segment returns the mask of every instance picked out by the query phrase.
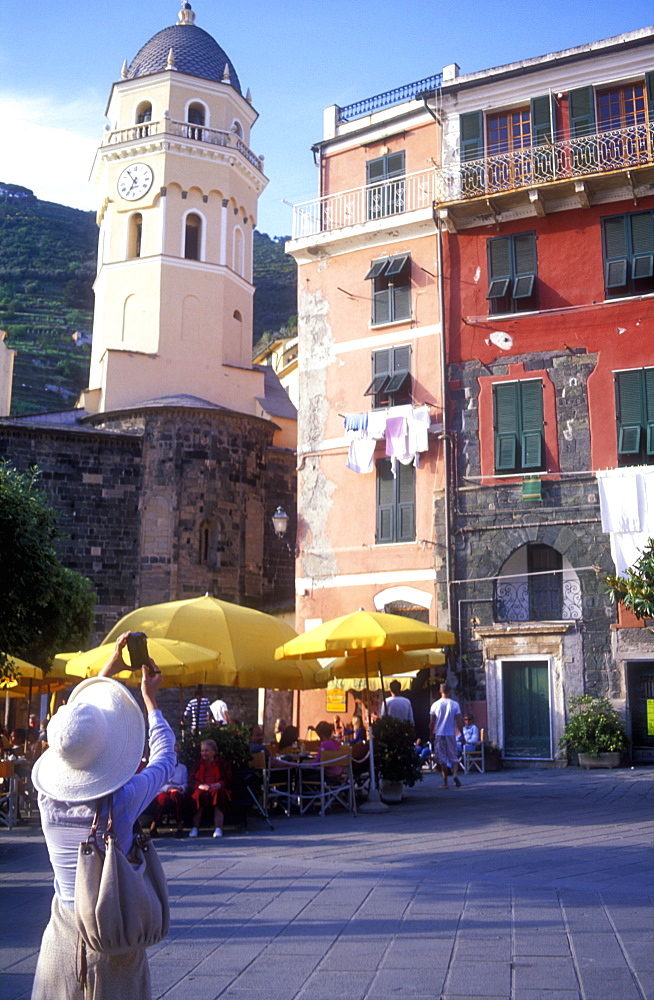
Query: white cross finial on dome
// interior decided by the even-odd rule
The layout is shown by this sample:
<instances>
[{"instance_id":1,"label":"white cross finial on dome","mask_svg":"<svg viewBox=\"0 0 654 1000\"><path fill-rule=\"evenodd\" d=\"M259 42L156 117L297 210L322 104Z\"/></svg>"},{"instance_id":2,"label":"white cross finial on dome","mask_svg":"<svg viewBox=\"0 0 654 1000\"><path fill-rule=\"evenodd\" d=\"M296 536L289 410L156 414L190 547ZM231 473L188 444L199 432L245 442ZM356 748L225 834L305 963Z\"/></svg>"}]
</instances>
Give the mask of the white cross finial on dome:
<instances>
[{"instance_id":1,"label":"white cross finial on dome","mask_svg":"<svg viewBox=\"0 0 654 1000\"><path fill-rule=\"evenodd\" d=\"M195 21L195 14L192 9L190 3L186 2L182 5L182 8L179 12L177 25L188 24L193 25Z\"/></svg>"}]
</instances>

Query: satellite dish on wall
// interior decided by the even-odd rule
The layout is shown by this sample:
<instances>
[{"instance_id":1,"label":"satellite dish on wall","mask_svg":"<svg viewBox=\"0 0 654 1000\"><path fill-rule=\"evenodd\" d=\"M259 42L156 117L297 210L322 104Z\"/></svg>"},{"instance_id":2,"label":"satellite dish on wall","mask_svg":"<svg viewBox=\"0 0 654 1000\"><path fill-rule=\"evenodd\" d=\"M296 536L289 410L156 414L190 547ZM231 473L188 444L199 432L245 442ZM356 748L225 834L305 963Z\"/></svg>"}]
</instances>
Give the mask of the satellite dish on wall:
<instances>
[{"instance_id":1,"label":"satellite dish on wall","mask_svg":"<svg viewBox=\"0 0 654 1000\"><path fill-rule=\"evenodd\" d=\"M503 331L496 331L490 335L489 339L491 343L503 350L509 350L513 345L513 339L509 334Z\"/></svg>"}]
</instances>

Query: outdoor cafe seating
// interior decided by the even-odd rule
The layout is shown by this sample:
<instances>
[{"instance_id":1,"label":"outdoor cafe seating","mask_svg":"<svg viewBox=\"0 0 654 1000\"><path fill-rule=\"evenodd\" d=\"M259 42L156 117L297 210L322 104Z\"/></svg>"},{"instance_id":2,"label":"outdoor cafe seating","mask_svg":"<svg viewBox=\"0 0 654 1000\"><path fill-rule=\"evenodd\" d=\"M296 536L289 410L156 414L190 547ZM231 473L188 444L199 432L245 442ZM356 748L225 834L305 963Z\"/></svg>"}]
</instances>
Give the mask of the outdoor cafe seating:
<instances>
[{"instance_id":1,"label":"outdoor cafe seating","mask_svg":"<svg viewBox=\"0 0 654 1000\"><path fill-rule=\"evenodd\" d=\"M273 808L279 808L288 818L294 811L302 815L317 809L323 817L328 810L337 805L356 815L355 781L353 773L351 748L347 745L338 750L321 752L320 760L316 759L319 742L315 747L290 748L280 755L275 755L273 747L264 772L263 807L267 816Z\"/></svg>"}]
</instances>

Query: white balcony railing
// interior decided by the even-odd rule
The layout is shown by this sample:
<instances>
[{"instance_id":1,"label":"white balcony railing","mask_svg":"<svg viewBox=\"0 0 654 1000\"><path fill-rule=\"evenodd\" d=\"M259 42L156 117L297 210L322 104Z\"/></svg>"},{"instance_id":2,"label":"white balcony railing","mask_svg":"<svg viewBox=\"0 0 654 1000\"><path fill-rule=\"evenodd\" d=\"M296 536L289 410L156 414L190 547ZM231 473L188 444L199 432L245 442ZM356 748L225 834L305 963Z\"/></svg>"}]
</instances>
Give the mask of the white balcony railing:
<instances>
[{"instance_id":1,"label":"white balcony railing","mask_svg":"<svg viewBox=\"0 0 654 1000\"><path fill-rule=\"evenodd\" d=\"M263 171L263 159L252 152L237 134L180 121L165 118L159 121L143 123L107 133L103 140L102 146L145 140L154 137L168 136L218 146L233 148L243 155L248 162L258 170Z\"/></svg>"},{"instance_id":2,"label":"white balcony railing","mask_svg":"<svg viewBox=\"0 0 654 1000\"><path fill-rule=\"evenodd\" d=\"M382 183L354 189L303 203L294 205L293 238L296 239L355 225L359 225L383 218L430 207L435 200L436 188L436 171L431 169Z\"/></svg>"},{"instance_id":3,"label":"white balcony railing","mask_svg":"<svg viewBox=\"0 0 654 1000\"><path fill-rule=\"evenodd\" d=\"M590 175L628 169L654 163L654 122L634 126L488 156L480 159L453 163L375 185L358 188L294 205L293 239L312 236L442 204L462 202Z\"/></svg>"}]
</instances>

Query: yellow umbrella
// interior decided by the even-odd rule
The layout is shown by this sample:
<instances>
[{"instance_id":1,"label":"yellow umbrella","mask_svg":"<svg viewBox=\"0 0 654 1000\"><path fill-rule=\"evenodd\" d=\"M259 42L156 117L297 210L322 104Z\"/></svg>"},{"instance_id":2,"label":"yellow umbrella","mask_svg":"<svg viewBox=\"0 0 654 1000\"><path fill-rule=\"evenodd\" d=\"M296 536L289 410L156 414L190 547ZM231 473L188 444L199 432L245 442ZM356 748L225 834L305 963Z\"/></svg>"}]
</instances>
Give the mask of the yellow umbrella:
<instances>
[{"instance_id":1,"label":"yellow umbrella","mask_svg":"<svg viewBox=\"0 0 654 1000\"><path fill-rule=\"evenodd\" d=\"M379 674L389 681L399 675L396 679L402 680L402 675L406 676L409 671L412 678L421 667L442 666L446 661L445 655L440 651L427 649L406 651L381 649L370 652L365 658L361 651L342 657L332 659L324 663L316 676L317 680L339 681L340 686L347 685L355 689L361 689L365 687L366 668L376 667ZM376 678L370 678L371 690L377 690L383 683Z\"/></svg>"},{"instance_id":2,"label":"yellow umbrella","mask_svg":"<svg viewBox=\"0 0 654 1000\"><path fill-rule=\"evenodd\" d=\"M285 621L256 610L206 596L200 598L164 603L137 609L123 617L107 635L105 642L112 642L124 631L144 631L149 638L173 638L193 642L217 651L223 665L231 668L234 672L231 680L207 679L203 682L240 687L261 687L287 689L302 689L316 686L313 673L319 668L319 664L288 664L277 662L274 649L297 634Z\"/></svg>"},{"instance_id":3,"label":"yellow umbrella","mask_svg":"<svg viewBox=\"0 0 654 1000\"><path fill-rule=\"evenodd\" d=\"M236 672L229 666L222 663L220 655L214 650L178 640L154 638L148 636L148 651L160 668L167 686L177 685L218 684L231 685ZM72 655L59 653L55 660L66 662L66 674L71 677L86 678L98 675L109 659L116 645L111 641L85 652ZM141 671L124 670L113 676L133 686L141 685Z\"/></svg>"},{"instance_id":4,"label":"yellow umbrella","mask_svg":"<svg viewBox=\"0 0 654 1000\"><path fill-rule=\"evenodd\" d=\"M25 678L33 681L40 681L44 678L44 673L42 669L23 660L13 656L8 659L8 665L16 671L14 678L6 677L0 679L0 688L10 688L15 687L20 684Z\"/></svg>"},{"instance_id":5,"label":"yellow umbrella","mask_svg":"<svg viewBox=\"0 0 654 1000\"><path fill-rule=\"evenodd\" d=\"M389 683L393 680L397 680L403 690L409 690L413 680L417 675L417 671L410 671L406 673L398 675L386 675L382 679L377 676L371 676L368 681L361 677L353 677L335 678L328 681L327 688L358 692L371 691L378 691L384 689L384 681Z\"/></svg>"},{"instance_id":6,"label":"yellow umbrella","mask_svg":"<svg viewBox=\"0 0 654 1000\"><path fill-rule=\"evenodd\" d=\"M286 642L276 650L275 656L279 659L347 655L349 651L358 650L368 652L380 649L403 650L421 649L454 644L456 639L453 633L403 616L360 610L329 621Z\"/></svg>"},{"instance_id":7,"label":"yellow umbrella","mask_svg":"<svg viewBox=\"0 0 654 1000\"><path fill-rule=\"evenodd\" d=\"M403 616L360 610L331 620L287 642L278 648L275 654L277 658L296 658L334 656L344 656L354 651L361 653L366 684L369 688L369 666L381 649L392 651L419 649L453 644L456 640L454 634ZM374 744L371 727L370 734L370 766L371 780L367 811L385 811L386 807L381 802L376 785L374 759Z\"/></svg>"}]
</instances>

